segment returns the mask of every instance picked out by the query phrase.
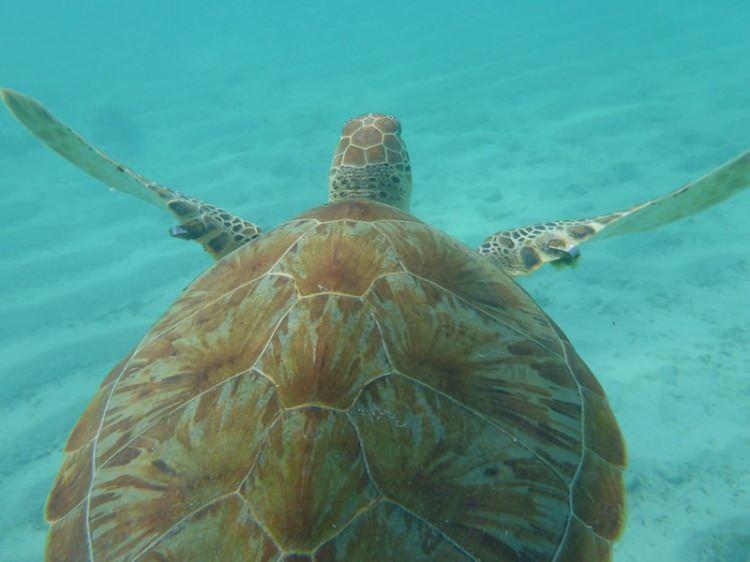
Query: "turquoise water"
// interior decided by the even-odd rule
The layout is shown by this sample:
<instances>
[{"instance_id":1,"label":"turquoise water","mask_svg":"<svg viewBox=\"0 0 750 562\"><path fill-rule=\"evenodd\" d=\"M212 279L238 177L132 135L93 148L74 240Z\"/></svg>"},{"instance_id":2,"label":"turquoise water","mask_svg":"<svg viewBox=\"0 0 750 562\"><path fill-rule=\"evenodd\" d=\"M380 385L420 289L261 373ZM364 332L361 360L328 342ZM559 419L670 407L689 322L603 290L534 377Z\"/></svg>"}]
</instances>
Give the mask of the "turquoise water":
<instances>
[{"instance_id":1,"label":"turquoise water","mask_svg":"<svg viewBox=\"0 0 750 562\"><path fill-rule=\"evenodd\" d=\"M690 2L486 2L336 3L303 6L294 2L94 2L22 4L0 0L0 84L31 94L98 145L152 179L225 207L267 228L326 199L326 173L341 124L352 115L374 110L399 115L412 158L415 185L412 212L472 246L501 228L612 211L674 189L750 147L750 4L744 1ZM579 268L542 271L520 282L564 330L605 387L629 445L629 524L614 557L619 562L747 562L750 558L750 270L748 249L750 193L658 231L585 245ZM3 236L0 291L0 561L38 561L44 545L43 502L60 463L65 438L105 374L140 338L190 280L211 263L194 245L168 238L169 219L136 199L112 193L41 146L0 110L0 232Z\"/></svg>"}]
</instances>

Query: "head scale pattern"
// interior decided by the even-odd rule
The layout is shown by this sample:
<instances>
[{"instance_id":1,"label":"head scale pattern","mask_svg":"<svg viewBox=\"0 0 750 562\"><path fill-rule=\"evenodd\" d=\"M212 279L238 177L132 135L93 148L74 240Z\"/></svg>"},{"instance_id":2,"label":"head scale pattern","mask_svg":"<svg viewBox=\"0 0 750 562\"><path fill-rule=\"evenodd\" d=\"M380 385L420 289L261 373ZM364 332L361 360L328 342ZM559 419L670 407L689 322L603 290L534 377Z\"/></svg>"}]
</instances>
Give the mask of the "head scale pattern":
<instances>
[{"instance_id":1,"label":"head scale pattern","mask_svg":"<svg viewBox=\"0 0 750 562\"><path fill-rule=\"evenodd\" d=\"M369 113L348 120L343 128L339 142L335 150L329 176L329 201L333 202L345 199L369 199L388 204L406 211L409 209L412 182L410 161L406 146L401 136L401 123L393 116L375 113Z\"/></svg>"}]
</instances>

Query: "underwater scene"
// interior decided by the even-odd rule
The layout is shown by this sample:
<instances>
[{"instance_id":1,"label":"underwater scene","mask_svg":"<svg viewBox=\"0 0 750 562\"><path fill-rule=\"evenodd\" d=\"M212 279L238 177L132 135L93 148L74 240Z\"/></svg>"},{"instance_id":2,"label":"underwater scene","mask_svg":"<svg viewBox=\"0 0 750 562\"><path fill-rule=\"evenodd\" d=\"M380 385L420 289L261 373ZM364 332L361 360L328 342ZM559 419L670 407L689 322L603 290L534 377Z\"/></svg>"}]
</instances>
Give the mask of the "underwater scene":
<instances>
[{"instance_id":1,"label":"underwater scene","mask_svg":"<svg viewBox=\"0 0 750 562\"><path fill-rule=\"evenodd\" d=\"M513 1L299 2L288 0L150 2L135 0L18 3L0 0L0 81L6 106L0 107L0 231L4 237L0 273L0 562L27 562L48 560L342 560L590 562L615 562L750 562L750 189L750 3L745 0L592 2ZM328 396L318 380L308 383L314 398L265 374L258 358L256 379L238 378L231 397L245 413L200 426L202 411L170 428L174 386L160 385L159 377L188 378L203 394L226 389L210 377L253 346L287 367L296 361L276 332L308 329L326 339L328 354L378 368L349 384L333 366ZM271 302L286 289L206 305L207 293L224 299L233 268L259 265L266 284L296 282L298 298L327 294L317 320ZM336 243L356 301L374 314L370 329L342 321L346 293L314 277L327 255L320 245ZM329 201L329 168L352 166L334 198L365 197L336 236L320 234L335 205L301 222L288 221ZM251 418L266 429L249 437L259 469L221 489L227 471L206 443L241 455L239 423ZM251 336L222 351L211 329L248 303L249 313L235 322ZM342 153L355 134L347 119L375 112L357 123L378 137L361 163ZM271 455L308 465L304 481L274 474ZM308 486L322 490L310 507L280 514L273 498L302 503ZM523 345L492 337L480 351L462 351L491 332L529 336ZM506 387L489 379L487 363L512 361ZM126 403L112 390L131 373L139 378ZM217 206L211 232L194 218L207 210L196 199ZM379 161L373 191L356 191L371 163ZM149 462L142 475L114 471L140 456ZM683 187L687 189L628 215L615 214ZM276 233L288 252L274 254L265 232L284 224ZM170 358L197 356L206 373L191 372L191 363ZM362 273L373 254L386 274ZM438 457L423 452L428 440L446 445ZM183 488L160 495L184 469ZM307 248L286 235L308 229ZM156 516L140 518L135 505L150 505ZM444 320L456 329L448 337L435 327ZM260 338L266 316L278 330ZM592 217L523 231L518 227ZM124 430L153 401L155 410ZM198 536L222 548L194 547ZM198 277L196 293L182 292ZM108 423L123 435L109 438Z\"/></svg>"}]
</instances>

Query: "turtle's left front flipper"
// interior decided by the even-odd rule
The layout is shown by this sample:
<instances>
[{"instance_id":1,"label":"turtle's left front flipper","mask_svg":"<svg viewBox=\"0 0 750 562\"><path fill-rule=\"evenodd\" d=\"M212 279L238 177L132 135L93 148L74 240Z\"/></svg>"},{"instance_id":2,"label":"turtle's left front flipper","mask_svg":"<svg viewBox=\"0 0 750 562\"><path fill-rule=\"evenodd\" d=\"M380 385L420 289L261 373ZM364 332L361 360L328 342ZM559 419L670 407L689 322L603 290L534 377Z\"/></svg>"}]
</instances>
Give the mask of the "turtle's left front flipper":
<instances>
[{"instance_id":1,"label":"turtle's left front flipper","mask_svg":"<svg viewBox=\"0 0 750 562\"><path fill-rule=\"evenodd\" d=\"M0 94L5 104L16 119L47 146L87 173L115 189L135 196L151 204L168 210L181 224L171 228L170 235L180 238L197 241L214 259L219 259L241 245L257 238L260 232L259 227L222 209L174 191L149 180L126 166L112 159L92 145L46 110L42 105L25 95L8 89L0 89Z\"/></svg>"},{"instance_id":2,"label":"turtle's left front flipper","mask_svg":"<svg viewBox=\"0 0 750 562\"><path fill-rule=\"evenodd\" d=\"M668 194L624 210L588 219L556 221L498 232L487 238L477 250L512 275L523 275L531 273L546 263L565 265L573 263L579 256L578 245L593 239L603 239L633 232L649 231L699 212L720 202L750 186L750 150L730 161L708 174Z\"/></svg>"}]
</instances>

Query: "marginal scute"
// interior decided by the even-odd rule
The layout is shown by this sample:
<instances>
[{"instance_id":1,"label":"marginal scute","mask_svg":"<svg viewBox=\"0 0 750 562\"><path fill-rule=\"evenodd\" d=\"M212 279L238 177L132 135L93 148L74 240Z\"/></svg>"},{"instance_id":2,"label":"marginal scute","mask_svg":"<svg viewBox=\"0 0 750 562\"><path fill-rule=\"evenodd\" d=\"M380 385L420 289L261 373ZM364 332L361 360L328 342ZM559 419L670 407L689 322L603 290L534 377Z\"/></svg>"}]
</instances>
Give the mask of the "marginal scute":
<instances>
[{"instance_id":1,"label":"marginal scute","mask_svg":"<svg viewBox=\"0 0 750 562\"><path fill-rule=\"evenodd\" d=\"M138 348L135 348L122 359L108 374L105 378L100 385L100 389L108 385L113 382L119 377L126 366Z\"/></svg>"},{"instance_id":2,"label":"marginal scute","mask_svg":"<svg viewBox=\"0 0 750 562\"><path fill-rule=\"evenodd\" d=\"M625 494L622 470L598 457L595 453L587 450L585 454L579 477L574 484L573 493L573 509L577 516L599 536L610 541L617 539L624 526L624 512Z\"/></svg>"},{"instance_id":3,"label":"marginal scute","mask_svg":"<svg viewBox=\"0 0 750 562\"><path fill-rule=\"evenodd\" d=\"M375 277L387 273L401 271L397 258L386 237L368 223L343 220L319 225L293 247L279 262L272 272L287 274L294 279L300 294L304 296L322 292L335 292L352 296L360 296L366 291Z\"/></svg>"},{"instance_id":4,"label":"marginal scute","mask_svg":"<svg viewBox=\"0 0 750 562\"><path fill-rule=\"evenodd\" d=\"M611 558L612 543L595 534L592 530L585 525L576 517L572 517L570 521L570 526L562 544L558 562L586 562L590 561L601 562L609 562Z\"/></svg>"},{"instance_id":5,"label":"marginal scute","mask_svg":"<svg viewBox=\"0 0 750 562\"><path fill-rule=\"evenodd\" d=\"M572 372L581 386L595 394L604 397L605 395L603 388L589 368L583 361L569 342L564 342L567 360Z\"/></svg>"},{"instance_id":6,"label":"marginal scute","mask_svg":"<svg viewBox=\"0 0 750 562\"><path fill-rule=\"evenodd\" d=\"M367 381L390 371L378 330L369 308L358 299L324 294L301 300L280 323L259 362L258 368L276 383L280 399L284 407L294 407L306 404L319 404L340 409L349 408Z\"/></svg>"},{"instance_id":7,"label":"marginal scute","mask_svg":"<svg viewBox=\"0 0 750 562\"><path fill-rule=\"evenodd\" d=\"M607 399L584 388L582 392L586 409L585 443L587 447L605 460L618 467L624 467L626 463L626 453L624 441L618 425L610 408Z\"/></svg>"},{"instance_id":8,"label":"marginal scute","mask_svg":"<svg viewBox=\"0 0 750 562\"><path fill-rule=\"evenodd\" d=\"M275 561L279 551L272 539L266 535L257 524L244 501L237 495L232 495L215 503L209 504L189 516L139 558L142 562L236 561L270 562Z\"/></svg>"},{"instance_id":9,"label":"marginal scute","mask_svg":"<svg viewBox=\"0 0 750 562\"><path fill-rule=\"evenodd\" d=\"M58 473L47 501L45 511L45 516L48 521L54 522L66 515L74 507L82 502L88 493L91 482L92 470L92 461L93 441L87 445L66 454L61 468Z\"/></svg>"},{"instance_id":10,"label":"marginal scute","mask_svg":"<svg viewBox=\"0 0 750 562\"><path fill-rule=\"evenodd\" d=\"M258 374L247 374L229 381L204 394L172 414L161 419L98 469L91 495L90 521L95 557L113 561L131 559L133 554L159 538L182 518L227 494L237 491L254 463L266 433L280 414L280 408L272 385Z\"/></svg>"},{"instance_id":11,"label":"marginal scute","mask_svg":"<svg viewBox=\"0 0 750 562\"><path fill-rule=\"evenodd\" d=\"M394 501L436 528L478 560L550 560L564 528L568 507L568 486L532 452L477 416L471 415L447 399L400 376L379 379L370 384L354 407L352 417L358 428L373 479L386 498Z\"/></svg>"},{"instance_id":12,"label":"marginal scute","mask_svg":"<svg viewBox=\"0 0 750 562\"><path fill-rule=\"evenodd\" d=\"M329 539L376 498L377 493L368 476L355 431L345 414L317 408L305 408L286 412L269 433L257 463L241 492L263 525L273 536L282 549L289 551L311 551Z\"/></svg>"},{"instance_id":13,"label":"marginal scute","mask_svg":"<svg viewBox=\"0 0 750 562\"><path fill-rule=\"evenodd\" d=\"M86 529L85 512L85 504L81 504L74 510L70 512L62 519L57 521L51 528L47 540L45 552L45 562L90 562L88 554L88 539Z\"/></svg>"},{"instance_id":14,"label":"marginal scute","mask_svg":"<svg viewBox=\"0 0 750 562\"><path fill-rule=\"evenodd\" d=\"M114 382L110 382L109 384L100 388L95 394L71 433L66 444L65 451L71 452L76 450L90 442L94 437L99 427L106 404L114 386Z\"/></svg>"}]
</instances>

